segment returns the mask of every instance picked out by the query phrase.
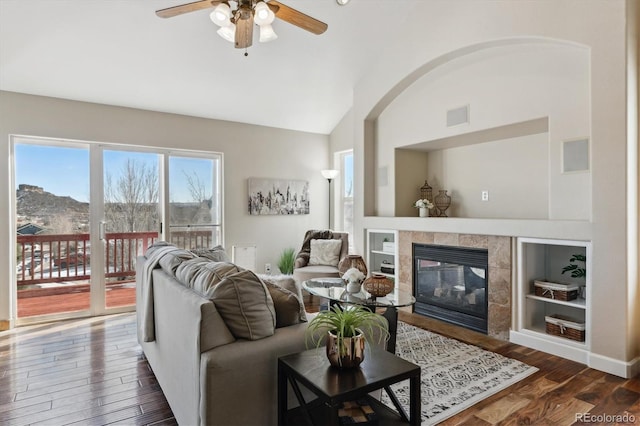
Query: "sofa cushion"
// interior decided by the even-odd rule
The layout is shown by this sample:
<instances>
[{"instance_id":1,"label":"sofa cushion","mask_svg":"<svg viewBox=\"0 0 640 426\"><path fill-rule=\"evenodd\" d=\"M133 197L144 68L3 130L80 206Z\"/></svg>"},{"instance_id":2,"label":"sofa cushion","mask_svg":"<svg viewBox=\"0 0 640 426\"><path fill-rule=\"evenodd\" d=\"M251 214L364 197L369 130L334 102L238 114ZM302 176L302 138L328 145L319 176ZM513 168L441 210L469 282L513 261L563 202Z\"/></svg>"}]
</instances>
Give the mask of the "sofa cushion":
<instances>
[{"instance_id":1,"label":"sofa cushion","mask_svg":"<svg viewBox=\"0 0 640 426\"><path fill-rule=\"evenodd\" d=\"M175 276L176 271L180 264L186 260L192 259L196 257L194 254L187 250L178 248L175 249L163 255L159 260L159 264L162 269L171 276Z\"/></svg>"},{"instance_id":2,"label":"sofa cushion","mask_svg":"<svg viewBox=\"0 0 640 426\"><path fill-rule=\"evenodd\" d=\"M304 307L296 294L265 279L264 283L269 292L273 302L276 315L276 328L284 327L300 323L301 322L306 322L306 315L304 309Z\"/></svg>"},{"instance_id":3,"label":"sofa cushion","mask_svg":"<svg viewBox=\"0 0 640 426\"><path fill-rule=\"evenodd\" d=\"M192 281L194 281L196 275L204 265L211 262L211 261L205 258L199 257L183 261L177 268L175 274L176 279L182 284L187 287L192 287Z\"/></svg>"},{"instance_id":4,"label":"sofa cushion","mask_svg":"<svg viewBox=\"0 0 640 426\"><path fill-rule=\"evenodd\" d=\"M276 322L276 314L273 301L264 283L252 272L247 269L236 273L226 275L219 283L212 288L210 297L227 326L235 337L251 340L257 340L274 334Z\"/></svg>"},{"instance_id":5,"label":"sofa cushion","mask_svg":"<svg viewBox=\"0 0 640 426\"><path fill-rule=\"evenodd\" d=\"M229 273L236 273L243 269L231 263L227 262L214 262L206 258L201 257L197 257L183 262L177 267L175 275L177 280L187 287L196 291L204 297L209 298L212 287L216 285Z\"/></svg>"},{"instance_id":6,"label":"sofa cushion","mask_svg":"<svg viewBox=\"0 0 640 426\"><path fill-rule=\"evenodd\" d=\"M342 240L326 239L312 239L310 245L310 256L308 266L319 265L337 266L340 259L340 254L342 246Z\"/></svg>"},{"instance_id":7,"label":"sofa cushion","mask_svg":"<svg viewBox=\"0 0 640 426\"><path fill-rule=\"evenodd\" d=\"M257 276L261 279L266 283L269 282L287 290L296 295L297 299L299 300L300 306L300 322L306 322L307 318L302 291L301 285L296 281L292 275L287 275L283 274L277 275L268 275L264 274Z\"/></svg>"},{"instance_id":8,"label":"sofa cushion","mask_svg":"<svg viewBox=\"0 0 640 426\"><path fill-rule=\"evenodd\" d=\"M301 268L295 269L293 275L295 280L300 283L314 278L331 277L339 277L339 272L337 267L322 265L318 265L316 266L308 266Z\"/></svg>"},{"instance_id":9,"label":"sofa cushion","mask_svg":"<svg viewBox=\"0 0 640 426\"><path fill-rule=\"evenodd\" d=\"M196 256L204 258L217 262L232 262L225 250L223 246L219 245L209 249L210 248L196 249L191 250Z\"/></svg>"}]
</instances>

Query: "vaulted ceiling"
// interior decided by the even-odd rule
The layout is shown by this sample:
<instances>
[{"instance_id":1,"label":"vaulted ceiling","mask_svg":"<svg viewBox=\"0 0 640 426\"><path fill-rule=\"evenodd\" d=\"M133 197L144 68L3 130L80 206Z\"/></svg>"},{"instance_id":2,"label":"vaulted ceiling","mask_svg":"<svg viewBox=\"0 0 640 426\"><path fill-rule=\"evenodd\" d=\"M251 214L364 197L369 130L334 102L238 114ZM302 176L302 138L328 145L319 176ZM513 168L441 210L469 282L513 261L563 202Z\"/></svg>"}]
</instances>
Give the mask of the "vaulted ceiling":
<instances>
[{"instance_id":1,"label":"vaulted ceiling","mask_svg":"<svg viewBox=\"0 0 640 426\"><path fill-rule=\"evenodd\" d=\"M352 0L345 6L338 5L335 0L285 0L281 2L328 24L328 30L323 35L314 35L277 18L273 26L279 38L271 43L258 43L256 36L247 56L216 34L217 27L209 19L210 9L194 12L168 19L157 18L154 11L188 2L183 0L0 0L0 90L11 91L247 123L326 134L331 131L352 105L353 88L392 40L394 26L401 26L415 4L429 0Z\"/></svg>"}]
</instances>

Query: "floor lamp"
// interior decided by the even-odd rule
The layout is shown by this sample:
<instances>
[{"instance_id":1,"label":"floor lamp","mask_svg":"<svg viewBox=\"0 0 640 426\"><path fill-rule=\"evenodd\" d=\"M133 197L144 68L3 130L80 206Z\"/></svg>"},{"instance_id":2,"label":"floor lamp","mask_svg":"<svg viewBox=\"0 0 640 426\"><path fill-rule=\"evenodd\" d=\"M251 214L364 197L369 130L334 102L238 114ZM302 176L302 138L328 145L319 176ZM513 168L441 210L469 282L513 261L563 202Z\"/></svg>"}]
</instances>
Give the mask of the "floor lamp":
<instances>
[{"instance_id":1,"label":"floor lamp","mask_svg":"<svg viewBox=\"0 0 640 426\"><path fill-rule=\"evenodd\" d=\"M321 170L321 172L322 176L328 180L329 188L329 203L328 211L329 215L328 218L329 224L329 228L327 229L331 229L331 181L338 176L339 172L338 170L330 169L324 169L326 170Z\"/></svg>"}]
</instances>

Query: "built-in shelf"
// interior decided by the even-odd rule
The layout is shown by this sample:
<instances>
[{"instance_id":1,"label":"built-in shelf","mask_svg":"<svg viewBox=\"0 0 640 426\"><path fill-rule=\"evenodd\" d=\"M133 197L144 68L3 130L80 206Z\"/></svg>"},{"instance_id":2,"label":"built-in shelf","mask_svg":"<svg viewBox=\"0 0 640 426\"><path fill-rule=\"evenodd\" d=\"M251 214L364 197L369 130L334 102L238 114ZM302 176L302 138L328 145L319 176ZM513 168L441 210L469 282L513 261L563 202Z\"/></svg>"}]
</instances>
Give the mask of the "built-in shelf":
<instances>
[{"instance_id":1,"label":"built-in shelf","mask_svg":"<svg viewBox=\"0 0 640 426\"><path fill-rule=\"evenodd\" d=\"M534 295L535 294L526 294L526 298L530 299L537 300L547 303L551 303L561 305L573 307L580 309L586 309L586 300L580 298L569 301L564 301L556 299L552 299Z\"/></svg>"},{"instance_id":2,"label":"built-in shelf","mask_svg":"<svg viewBox=\"0 0 640 426\"><path fill-rule=\"evenodd\" d=\"M512 342L576 361L588 364L589 360L591 334L589 300L590 279L591 249L590 242L585 241L526 238L517 238L517 257L518 273L515 304L517 321L509 335ZM585 286L584 297L566 301L534 295L534 284L535 280L547 280L553 282L561 282ZM585 341L579 341L552 334L546 333L546 316L559 315L570 318L585 325ZM572 278L566 274L562 274L563 267L569 264L569 260L573 254L583 254L587 260L584 266L587 271L587 278Z\"/></svg>"},{"instance_id":3,"label":"built-in shelf","mask_svg":"<svg viewBox=\"0 0 640 426\"><path fill-rule=\"evenodd\" d=\"M397 231L391 230L372 230L367 230L367 264L370 273L376 273L384 275L395 280L397 272L397 255L398 251L397 242ZM393 265L394 273L384 272L381 271L382 264Z\"/></svg>"}]
</instances>

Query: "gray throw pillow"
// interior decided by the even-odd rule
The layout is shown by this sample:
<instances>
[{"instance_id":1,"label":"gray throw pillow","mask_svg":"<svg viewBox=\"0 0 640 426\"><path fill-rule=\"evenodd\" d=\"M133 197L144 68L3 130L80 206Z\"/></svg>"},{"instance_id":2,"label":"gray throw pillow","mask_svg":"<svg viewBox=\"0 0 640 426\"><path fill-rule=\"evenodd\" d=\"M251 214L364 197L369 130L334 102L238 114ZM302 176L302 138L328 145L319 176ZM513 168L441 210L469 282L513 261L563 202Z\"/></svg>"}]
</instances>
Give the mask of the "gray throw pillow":
<instances>
[{"instance_id":1,"label":"gray throw pillow","mask_svg":"<svg viewBox=\"0 0 640 426\"><path fill-rule=\"evenodd\" d=\"M231 263L206 261L206 262L198 264L197 271L191 276L187 286L189 287L206 298L210 298L214 289L226 276L238 273L239 272L244 270Z\"/></svg>"},{"instance_id":2,"label":"gray throw pillow","mask_svg":"<svg viewBox=\"0 0 640 426\"><path fill-rule=\"evenodd\" d=\"M301 321L306 321L306 314L303 320L301 318L300 301L294 293L268 281L264 281L264 283L269 292L273 302L276 315L276 328L284 327L300 323Z\"/></svg>"},{"instance_id":3,"label":"gray throw pillow","mask_svg":"<svg viewBox=\"0 0 640 426\"><path fill-rule=\"evenodd\" d=\"M276 319L276 314L273 301L265 285L254 273L248 270L245 270L225 276L211 291L211 298L230 331L237 338L252 340L258 340L273 335L275 331Z\"/></svg>"},{"instance_id":4,"label":"gray throw pillow","mask_svg":"<svg viewBox=\"0 0 640 426\"><path fill-rule=\"evenodd\" d=\"M195 249L191 250L194 254L200 257L206 258L216 262L231 262L231 260L228 256L223 246L219 245L209 249L210 248Z\"/></svg>"},{"instance_id":5,"label":"gray throw pillow","mask_svg":"<svg viewBox=\"0 0 640 426\"><path fill-rule=\"evenodd\" d=\"M160 267L166 272L171 275L175 276L176 271L178 267L183 261L191 259L196 257L194 254L187 250L177 248L163 255L159 260Z\"/></svg>"},{"instance_id":6,"label":"gray throw pillow","mask_svg":"<svg viewBox=\"0 0 640 426\"><path fill-rule=\"evenodd\" d=\"M284 289L294 294L298 302L298 312L299 322L306 322L307 320L306 311L304 305L304 299L303 299L301 286L289 275L270 275L262 274L257 276L267 285L274 285ZM276 305L276 313L278 316L278 310ZM274 300L274 306L276 303L275 298ZM273 299L273 292L272 294L271 293Z\"/></svg>"}]
</instances>

